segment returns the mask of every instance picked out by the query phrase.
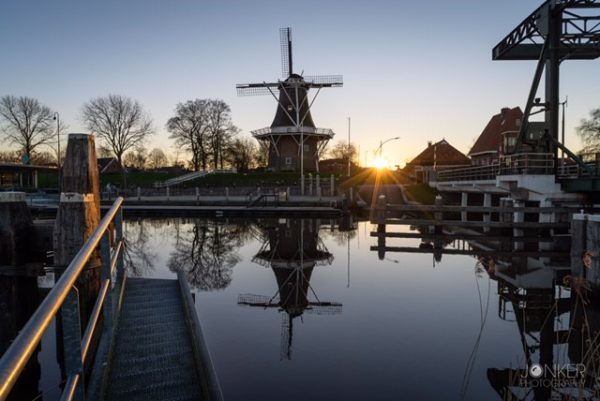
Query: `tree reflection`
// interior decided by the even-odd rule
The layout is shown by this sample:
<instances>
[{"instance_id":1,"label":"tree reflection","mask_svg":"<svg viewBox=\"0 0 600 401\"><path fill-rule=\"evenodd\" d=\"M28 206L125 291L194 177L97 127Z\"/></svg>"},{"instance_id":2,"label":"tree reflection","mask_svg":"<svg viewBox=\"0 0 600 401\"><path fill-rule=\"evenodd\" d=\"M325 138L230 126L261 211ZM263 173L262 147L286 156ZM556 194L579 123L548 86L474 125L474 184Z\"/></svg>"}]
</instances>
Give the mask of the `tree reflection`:
<instances>
[{"instance_id":1,"label":"tree reflection","mask_svg":"<svg viewBox=\"0 0 600 401\"><path fill-rule=\"evenodd\" d=\"M242 260L237 251L250 236L250 230L247 224L225 224L209 220L194 220L188 231L180 228L179 237L175 244L175 250L171 253L168 266L171 271L184 273L190 285L201 290L214 290L223 289L230 285L233 267Z\"/></svg>"},{"instance_id":2,"label":"tree reflection","mask_svg":"<svg viewBox=\"0 0 600 401\"><path fill-rule=\"evenodd\" d=\"M130 221L124 227L124 236L125 240L124 257L126 267L133 276L142 276L143 274L154 270L154 265L153 261L157 257L156 253L151 251L148 242L151 234L148 229L149 225L155 233L157 229L164 227L164 223L159 220L142 219Z\"/></svg>"}]
</instances>

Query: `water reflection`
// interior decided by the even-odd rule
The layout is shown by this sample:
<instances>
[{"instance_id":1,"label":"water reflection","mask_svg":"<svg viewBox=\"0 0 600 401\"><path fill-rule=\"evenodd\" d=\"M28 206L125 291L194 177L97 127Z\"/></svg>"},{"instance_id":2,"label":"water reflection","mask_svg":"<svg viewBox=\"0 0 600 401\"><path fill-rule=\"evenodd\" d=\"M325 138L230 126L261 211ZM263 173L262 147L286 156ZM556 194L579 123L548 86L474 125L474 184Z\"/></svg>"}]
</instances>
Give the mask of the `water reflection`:
<instances>
[{"instance_id":1,"label":"water reflection","mask_svg":"<svg viewBox=\"0 0 600 401\"><path fill-rule=\"evenodd\" d=\"M319 220L298 220L280 219L276 221L264 221L258 225L262 233L262 244L260 249L253 259L254 263L273 269L278 287L272 296L249 294L240 294L238 298L238 304L254 307L269 308L274 308L283 313L282 318L280 357L284 359L291 359L292 351L294 318L302 317L303 313L326 314L340 314L342 310L342 303L321 301L310 284L311 275L315 266L322 266L331 265L333 257L319 236L321 225ZM309 296L314 299L309 301Z\"/></svg>"},{"instance_id":2,"label":"water reflection","mask_svg":"<svg viewBox=\"0 0 600 401\"><path fill-rule=\"evenodd\" d=\"M0 275L0 356L4 353L37 307L42 297L38 288L37 277L21 274L11 276L7 275ZM39 344L9 396L9 400L31 400L40 396L39 382L41 375L41 370L38 358L41 348Z\"/></svg>"},{"instance_id":3,"label":"water reflection","mask_svg":"<svg viewBox=\"0 0 600 401\"><path fill-rule=\"evenodd\" d=\"M359 231L353 224L305 219L224 220L199 219L171 219L146 227L138 248L150 251L149 264L162 254L169 272L184 272L193 288L211 292L210 296L199 295L198 307L205 312L203 319L227 396L242 400L250 393L258 399L279 399L273 395L297 383L284 373L299 372L309 381L326 370L340 376L340 380L308 388L311 399L328 399L319 390L328 386L324 394L336 394L345 399L367 398L377 387L377 399L436 399L443 390L447 399L550 400L592 399L599 397L600 304L585 273L597 268L598 258L595 253L571 260L570 255L553 246L556 241L550 238L520 238L526 244L515 251L513 237L499 233L489 234L431 233L428 229L396 232L388 244ZM311 313L341 315L333 319L313 319L298 336L298 322ZM280 359L290 360L295 349L293 362L275 365L269 350L280 343ZM416 385L418 371L430 373L432 389ZM270 319L277 312L282 317L280 337ZM352 259L353 287L337 285L347 279ZM243 311L239 306L269 310L262 313ZM352 361L352 372L335 361ZM553 374L576 381L553 381ZM371 251L359 250L360 241L370 246ZM357 383L350 392L342 382ZM251 370L254 364L263 366L263 370ZM543 376L534 376L538 364ZM382 363L391 368L382 372ZM166 244L163 251L156 244Z\"/></svg>"},{"instance_id":4,"label":"water reflection","mask_svg":"<svg viewBox=\"0 0 600 401\"><path fill-rule=\"evenodd\" d=\"M195 219L192 224L185 226L183 233L178 227L176 231L175 248L171 253L167 268L173 272L183 272L192 287L202 290L214 290L227 288L231 281L233 267L241 261L237 251L251 235L250 225L242 223L234 224L206 219Z\"/></svg>"}]
</instances>

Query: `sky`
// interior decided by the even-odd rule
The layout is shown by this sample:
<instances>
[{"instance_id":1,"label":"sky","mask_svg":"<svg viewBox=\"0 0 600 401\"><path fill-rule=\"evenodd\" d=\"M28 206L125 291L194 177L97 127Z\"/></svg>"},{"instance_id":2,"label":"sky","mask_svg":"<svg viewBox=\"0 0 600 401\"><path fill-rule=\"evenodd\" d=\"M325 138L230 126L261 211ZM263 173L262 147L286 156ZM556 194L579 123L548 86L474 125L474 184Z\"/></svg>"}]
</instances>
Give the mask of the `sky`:
<instances>
[{"instance_id":1,"label":"sky","mask_svg":"<svg viewBox=\"0 0 600 401\"><path fill-rule=\"evenodd\" d=\"M183 1L125 0L81 1L3 0L0 5L0 95L32 96L59 113L61 121L69 125L69 132L87 132L81 120L81 107L88 99L113 93L128 96L139 101L153 118L156 134L146 143L148 148L160 147L168 153L175 151L165 126L177 103L197 98L221 98L231 106L233 122L248 136L252 130L270 125L277 105L271 96L237 97L235 83L282 80L279 41L279 27L292 27L294 71L308 75L343 74L344 87L322 90L310 111L317 126L335 130L335 141L348 139L348 116L351 120L351 140L360 148L361 162L371 164L380 141L398 136L402 139L384 145L384 156L393 164L403 164L424 149L429 141L445 139L465 154L491 117L503 107L524 107L536 65L534 61L491 61L492 48L538 6L542 0L370 1ZM600 61L565 61L561 68L561 100L567 95L566 144L574 150L582 148L574 129L592 108L600 107Z\"/></svg>"}]
</instances>

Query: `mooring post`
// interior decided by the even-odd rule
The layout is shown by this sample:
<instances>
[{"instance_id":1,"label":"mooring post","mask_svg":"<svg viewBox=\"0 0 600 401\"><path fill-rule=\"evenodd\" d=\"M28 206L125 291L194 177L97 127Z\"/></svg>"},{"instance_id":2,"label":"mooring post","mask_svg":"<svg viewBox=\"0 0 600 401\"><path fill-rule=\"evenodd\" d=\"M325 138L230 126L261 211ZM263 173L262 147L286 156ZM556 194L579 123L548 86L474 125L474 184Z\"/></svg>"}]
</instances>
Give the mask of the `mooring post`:
<instances>
[{"instance_id":1,"label":"mooring post","mask_svg":"<svg viewBox=\"0 0 600 401\"><path fill-rule=\"evenodd\" d=\"M335 192L334 194L335 188L335 179L333 174L331 174L330 177L330 196L335 196Z\"/></svg>"},{"instance_id":2,"label":"mooring post","mask_svg":"<svg viewBox=\"0 0 600 401\"><path fill-rule=\"evenodd\" d=\"M30 252L28 251L31 239L32 221L31 215L26 203L26 196L25 192L0 192L0 265L4 265L15 266L24 264Z\"/></svg>"},{"instance_id":3,"label":"mooring post","mask_svg":"<svg viewBox=\"0 0 600 401\"><path fill-rule=\"evenodd\" d=\"M443 220L443 213L441 210L439 211L436 210L434 213L434 218L436 222L439 222ZM437 194L434 201L434 205L437 207L442 207L443 205L443 200L441 196ZM436 234L440 234L442 231L442 226L438 224L430 228L430 232L431 231Z\"/></svg>"},{"instance_id":4,"label":"mooring post","mask_svg":"<svg viewBox=\"0 0 600 401\"><path fill-rule=\"evenodd\" d=\"M484 208L491 208L492 206L492 194L490 193L484 193L483 204ZM491 212L485 211L484 210L483 217L483 222L486 223L490 223L491 221ZM490 231L490 227L491 226L487 225L483 227L483 231L485 232L489 232Z\"/></svg>"},{"instance_id":5,"label":"mooring post","mask_svg":"<svg viewBox=\"0 0 600 401\"><path fill-rule=\"evenodd\" d=\"M318 173L316 176L316 195L321 201L321 191L320 176Z\"/></svg>"},{"instance_id":6,"label":"mooring post","mask_svg":"<svg viewBox=\"0 0 600 401\"><path fill-rule=\"evenodd\" d=\"M513 227L514 249L517 250L524 250L524 242L518 240L519 237L523 237L524 231L522 228L517 228ZM513 223L524 223L524 211L517 211L513 210ZM516 208L520 208L524 207L524 203L519 200L513 200L513 206Z\"/></svg>"},{"instance_id":7,"label":"mooring post","mask_svg":"<svg viewBox=\"0 0 600 401\"><path fill-rule=\"evenodd\" d=\"M538 219L538 223L550 223L556 220L553 218L555 217L553 212L540 211ZM552 208L552 202L549 198L545 198L539 202L539 208ZM552 250L552 242L540 242L538 250L542 251L547 250ZM554 237L554 230L550 228L550 235Z\"/></svg>"},{"instance_id":8,"label":"mooring post","mask_svg":"<svg viewBox=\"0 0 600 401\"><path fill-rule=\"evenodd\" d=\"M384 194L380 194L377 200L375 213L377 225L378 241L378 257L381 261L385 258L386 236L386 230L387 204L386 196Z\"/></svg>"},{"instance_id":9,"label":"mooring post","mask_svg":"<svg viewBox=\"0 0 600 401\"><path fill-rule=\"evenodd\" d=\"M581 211L581 213L574 213L571 222L571 270L573 275L581 277L583 274L583 268L582 257L587 247L587 230L588 216Z\"/></svg>"},{"instance_id":10,"label":"mooring post","mask_svg":"<svg viewBox=\"0 0 600 401\"><path fill-rule=\"evenodd\" d=\"M98 226L100 219L100 199L99 174L96 157L94 136L85 134L69 134L67 149L62 169L61 184L62 191L54 227L54 263L57 270L56 281L61 273ZM85 324L95 302L100 286L101 260L96 251L77 281L76 286L71 291L61 312L62 316L64 352L62 356L64 369L69 373L81 368L81 350L77 348L81 341L80 326ZM82 388L84 380L81 376L78 387ZM76 390L77 399L79 399L80 390Z\"/></svg>"}]
</instances>

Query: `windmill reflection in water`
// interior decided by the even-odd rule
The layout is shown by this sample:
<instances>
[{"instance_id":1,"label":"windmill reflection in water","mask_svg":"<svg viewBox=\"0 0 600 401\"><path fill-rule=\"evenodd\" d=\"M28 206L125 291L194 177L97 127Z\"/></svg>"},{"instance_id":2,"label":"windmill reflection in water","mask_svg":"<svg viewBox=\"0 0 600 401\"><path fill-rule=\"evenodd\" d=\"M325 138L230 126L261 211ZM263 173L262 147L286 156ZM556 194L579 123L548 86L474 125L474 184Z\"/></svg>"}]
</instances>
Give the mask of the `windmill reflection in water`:
<instances>
[{"instance_id":1,"label":"windmill reflection in water","mask_svg":"<svg viewBox=\"0 0 600 401\"><path fill-rule=\"evenodd\" d=\"M252 307L274 308L283 313L280 352L281 359L291 359L294 319L298 317L302 318L303 314L333 315L342 313L342 303L321 301L310 284L310 279L315 266L327 266L332 264L333 256L319 237L320 220L298 220L280 219L274 222L268 222L260 224L260 233L262 245L258 253L253 257L253 262L272 269L275 274L278 288L272 296L249 294L239 294L238 299L238 304Z\"/></svg>"}]
</instances>

